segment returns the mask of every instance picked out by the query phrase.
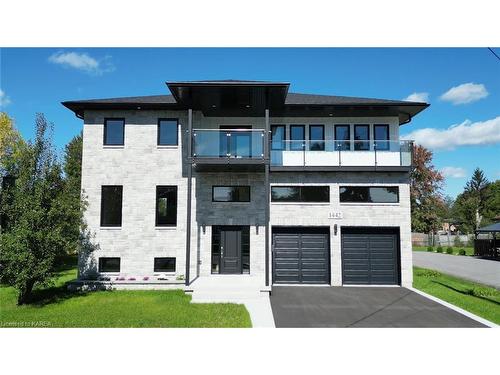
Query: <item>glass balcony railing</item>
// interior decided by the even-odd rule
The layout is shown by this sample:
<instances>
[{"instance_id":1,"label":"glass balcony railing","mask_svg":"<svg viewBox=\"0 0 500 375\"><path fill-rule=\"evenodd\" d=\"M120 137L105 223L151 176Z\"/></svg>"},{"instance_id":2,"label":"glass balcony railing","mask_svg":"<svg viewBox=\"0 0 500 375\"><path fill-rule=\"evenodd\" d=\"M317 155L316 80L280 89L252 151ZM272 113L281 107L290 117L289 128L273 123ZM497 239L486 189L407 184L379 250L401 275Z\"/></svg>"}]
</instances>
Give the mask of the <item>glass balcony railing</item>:
<instances>
[{"instance_id":1,"label":"glass balcony railing","mask_svg":"<svg viewBox=\"0 0 500 375\"><path fill-rule=\"evenodd\" d=\"M397 166L410 167L412 164L412 159L413 141L336 141L332 140L328 141L297 141L293 140L283 141L277 141L273 140L271 143L271 166Z\"/></svg>"},{"instance_id":2,"label":"glass balcony railing","mask_svg":"<svg viewBox=\"0 0 500 375\"><path fill-rule=\"evenodd\" d=\"M200 158L241 158L260 159L264 158L264 130L252 129L230 129L226 130L212 129L193 129L193 157Z\"/></svg>"}]
</instances>

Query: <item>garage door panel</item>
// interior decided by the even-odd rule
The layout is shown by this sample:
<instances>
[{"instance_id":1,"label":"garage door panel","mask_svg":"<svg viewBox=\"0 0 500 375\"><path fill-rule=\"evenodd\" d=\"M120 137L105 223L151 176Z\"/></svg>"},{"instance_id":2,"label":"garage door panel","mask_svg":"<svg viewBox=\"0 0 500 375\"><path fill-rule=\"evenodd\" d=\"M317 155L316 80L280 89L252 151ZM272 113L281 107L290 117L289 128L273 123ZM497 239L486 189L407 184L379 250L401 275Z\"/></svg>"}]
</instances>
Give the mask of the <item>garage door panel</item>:
<instances>
[{"instance_id":1,"label":"garage door panel","mask_svg":"<svg viewBox=\"0 0 500 375\"><path fill-rule=\"evenodd\" d=\"M342 230L341 241L343 280L343 284L397 284L399 280L398 268L397 231L393 230L393 234L388 233L387 227L382 229L376 228L346 228ZM384 233L375 233L379 230Z\"/></svg>"},{"instance_id":2,"label":"garage door panel","mask_svg":"<svg viewBox=\"0 0 500 375\"><path fill-rule=\"evenodd\" d=\"M329 283L329 237L328 230L323 228L309 228L297 227L295 228L285 228L286 233L279 233L283 228L277 229L273 228L273 283L304 283L308 284Z\"/></svg>"}]
</instances>

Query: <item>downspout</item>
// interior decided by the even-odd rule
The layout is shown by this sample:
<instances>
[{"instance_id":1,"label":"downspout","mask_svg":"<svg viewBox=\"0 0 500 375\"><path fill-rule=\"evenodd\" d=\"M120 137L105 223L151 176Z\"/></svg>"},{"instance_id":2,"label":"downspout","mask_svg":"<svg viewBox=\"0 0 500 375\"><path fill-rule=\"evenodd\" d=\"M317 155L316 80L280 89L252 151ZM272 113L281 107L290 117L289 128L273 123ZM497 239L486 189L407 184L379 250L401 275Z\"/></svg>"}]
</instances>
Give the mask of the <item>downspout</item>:
<instances>
[{"instance_id":1,"label":"downspout","mask_svg":"<svg viewBox=\"0 0 500 375\"><path fill-rule=\"evenodd\" d=\"M269 251L269 233L270 211L270 193L269 170L269 165L270 161L269 152L269 136L270 126L269 113L269 109L265 109L265 128L264 145L265 179L265 197L266 195L265 203L266 207L265 212L265 287L269 286L269 258L270 260Z\"/></svg>"},{"instance_id":2,"label":"downspout","mask_svg":"<svg viewBox=\"0 0 500 375\"><path fill-rule=\"evenodd\" d=\"M186 255L185 260L186 264L185 271L185 285L189 287L190 281L190 258L191 236L191 211L192 189L192 109L188 109L188 120L187 143L187 165L188 171L187 198L187 205L186 242Z\"/></svg>"}]
</instances>

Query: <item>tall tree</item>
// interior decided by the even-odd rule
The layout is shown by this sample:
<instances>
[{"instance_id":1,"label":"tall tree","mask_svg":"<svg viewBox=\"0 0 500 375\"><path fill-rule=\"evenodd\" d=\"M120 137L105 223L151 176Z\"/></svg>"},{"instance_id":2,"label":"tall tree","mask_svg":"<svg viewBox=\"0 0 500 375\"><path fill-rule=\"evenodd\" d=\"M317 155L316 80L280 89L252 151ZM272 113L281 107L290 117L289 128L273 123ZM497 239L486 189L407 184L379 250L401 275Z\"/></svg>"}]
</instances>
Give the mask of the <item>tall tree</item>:
<instances>
[{"instance_id":1,"label":"tall tree","mask_svg":"<svg viewBox=\"0 0 500 375\"><path fill-rule=\"evenodd\" d=\"M418 232L435 232L439 227L443 219L441 213L445 211L445 207L441 193L444 178L440 172L436 170L432 162L433 155L431 151L422 146L417 145L414 147L413 158L414 168L410 175L410 187L412 230Z\"/></svg>"},{"instance_id":2,"label":"tall tree","mask_svg":"<svg viewBox=\"0 0 500 375\"><path fill-rule=\"evenodd\" d=\"M73 217L72 208L64 197L65 191L61 165L56 156L51 136L52 127L41 113L36 115L36 136L34 141L27 142L16 157L9 156L9 174L15 176L15 182L7 187L2 197L0 212L8 217L8 224L6 229L0 233L0 243L1 247L0 258L2 280L18 289L18 304L23 304L30 301L33 289L37 285L46 285L51 283L56 270L55 266L57 257L65 253L72 243L72 238L66 234L66 223Z\"/></svg>"},{"instance_id":3,"label":"tall tree","mask_svg":"<svg viewBox=\"0 0 500 375\"><path fill-rule=\"evenodd\" d=\"M10 156L16 152L22 143L22 139L19 134L17 130L15 129L13 120L4 112L0 112L0 178L4 176L8 167L6 164L10 160L11 160Z\"/></svg>"}]
</instances>

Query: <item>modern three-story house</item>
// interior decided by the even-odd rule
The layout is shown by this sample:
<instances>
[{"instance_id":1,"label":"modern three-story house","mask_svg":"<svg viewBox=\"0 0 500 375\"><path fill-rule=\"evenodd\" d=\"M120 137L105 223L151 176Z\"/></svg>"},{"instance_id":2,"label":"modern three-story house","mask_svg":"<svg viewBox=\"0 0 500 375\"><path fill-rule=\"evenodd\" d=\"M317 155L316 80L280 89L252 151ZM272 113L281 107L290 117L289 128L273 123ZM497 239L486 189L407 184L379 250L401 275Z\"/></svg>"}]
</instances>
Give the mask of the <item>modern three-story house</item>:
<instances>
[{"instance_id":1,"label":"modern three-story house","mask_svg":"<svg viewBox=\"0 0 500 375\"><path fill-rule=\"evenodd\" d=\"M405 101L289 93L289 83L277 82L223 80L209 81L166 82L171 95L72 101L62 103L83 120L82 190L88 202L85 218L97 250L80 258L80 279L118 276L160 280L167 276L185 280L186 286L198 278L211 278L229 274L255 280L263 286L282 284L327 284L332 285L367 284L412 286L409 172L412 167L412 142L399 139L399 129L429 104Z\"/></svg>"}]
</instances>

